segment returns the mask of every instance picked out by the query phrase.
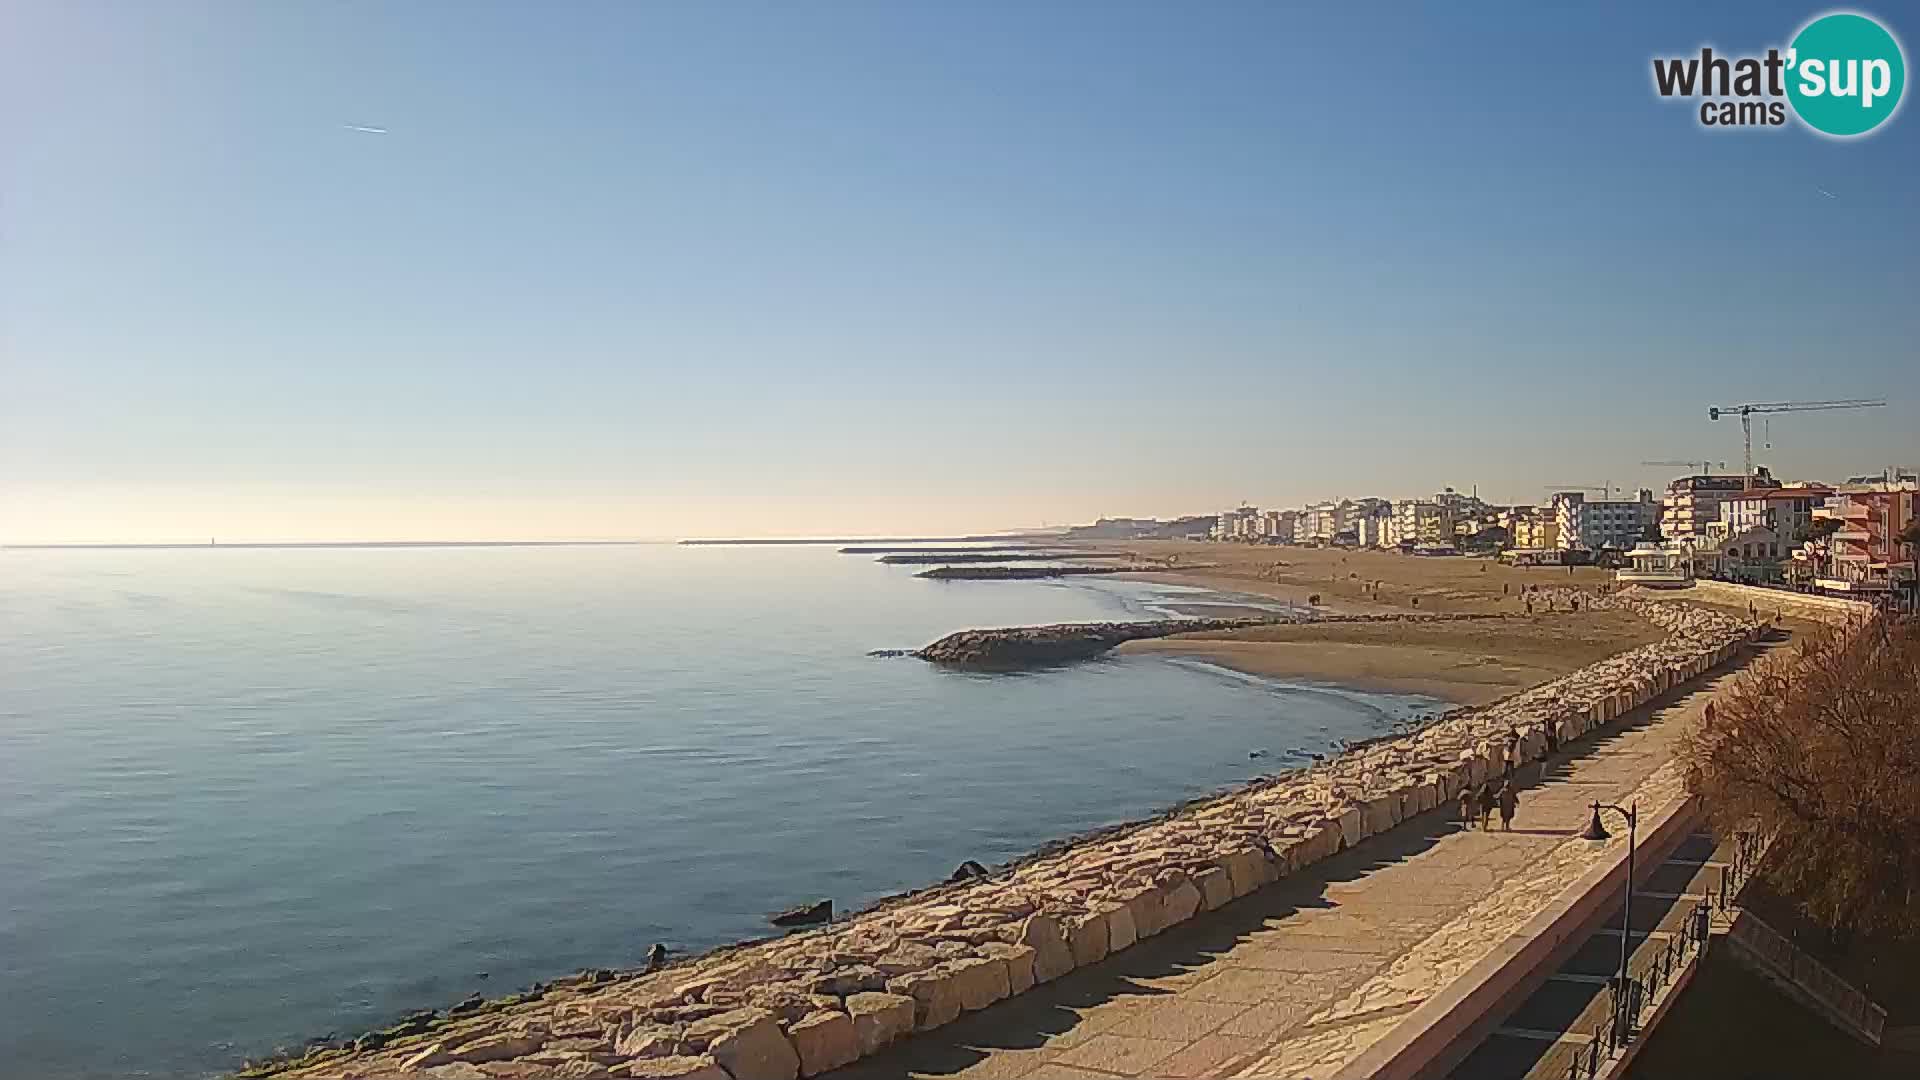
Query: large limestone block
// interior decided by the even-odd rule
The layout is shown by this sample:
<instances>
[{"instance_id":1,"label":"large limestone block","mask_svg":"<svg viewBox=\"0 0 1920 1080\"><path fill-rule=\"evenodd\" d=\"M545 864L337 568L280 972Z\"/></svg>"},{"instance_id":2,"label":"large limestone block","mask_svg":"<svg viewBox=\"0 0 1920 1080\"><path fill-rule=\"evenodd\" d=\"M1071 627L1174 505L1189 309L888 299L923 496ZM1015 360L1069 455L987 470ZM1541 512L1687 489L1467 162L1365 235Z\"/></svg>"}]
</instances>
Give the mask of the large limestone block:
<instances>
[{"instance_id":1,"label":"large limestone block","mask_svg":"<svg viewBox=\"0 0 1920 1080\"><path fill-rule=\"evenodd\" d=\"M1231 876L1225 867L1216 865L1202 870L1193 879L1201 893L1203 910L1214 910L1231 901L1234 895Z\"/></svg>"},{"instance_id":2,"label":"large limestone block","mask_svg":"<svg viewBox=\"0 0 1920 1080\"><path fill-rule=\"evenodd\" d=\"M1110 949L1109 910L1103 907L1072 916L1067 920L1065 930L1076 967L1084 967L1098 962L1108 955Z\"/></svg>"},{"instance_id":3,"label":"large limestone block","mask_svg":"<svg viewBox=\"0 0 1920 1080\"><path fill-rule=\"evenodd\" d=\"M1244 897L1267 883L1265 857L1256 849L1246 848L1229 853L1222 861L1230 876L1235 897Z\"/></svg>"},{"instance_id":4,"label":"large limestone block","mask_svg":"<svg viewBox=\"0 0 1920 1080\"><path fill-rule=\"evenodd\" d=\"M822 1010L814 1013L796 1022L786 1030L798 1056L802 1075L810 1078L855 1061L861 1056L859 1043L852 1017L846 1013Z\"/></svg>"},{"instance_id":5,"label":"large limestone block","mask_svg":"<svg viewBox=\"0 0 1920 1080\"><path fill-rule=\"evenodd\" d=\"M1136 939L1150 937L1164 930L1166 925L1164 892L1158 885L1144 885L1127 890L1122 897L1132 913L1136 931Z\"/></svg>"},{"instance_id":6,"label":"large limestone block","mask_svg":"<svg viewBox=\"0 0 1920 1080\"><path fill-rule=\"evenodd\" d=\"M1120 952L1134 944L1138 935L1132 907L1126 903L1119 903L1109 908L1106 913L1109 941L1108 955Z\"/></svg>"},{"instance_id":7,"label":"large limestone block","mask_svg":"<svg viewBox=\"0 0 1920 1080\"><path fill-rule=\"evenodd\" d=\"M1415 803L1418 813L1427 813L1437 808L1444 801L1441 784L1437 775L1431 775L1424 782L1417 786Z\"/></svg>"},{"instance_id":8,"label":"large limestone block","mask_svg":"<svg viewBox=\"0 0 1920 1080\"><path fill-rule=\"evenodd\" d=\"M1355 846L1369 834L1365 830L1364 810L1360 807L1350 807L1341 813L1338 819L1344 847Z\"/></svg>"},{"instance_id":9,"label":"large limestone block","mask_svg":"<svg viewBox=\"0 0 1920 1080\"><path fill-rule=\"evenodd\" d=\"M423 1069L452 1064L477 1064L503 1061L537 1052L544 1044L544 1037L538 1034L497 1032L463 1042L444 1040L432 1044L401 1062L404 1069Z\"/></svg>"},{"instance_id":10,"label":"large limestone block","mask_svg":"<svg viewBox=\"0 0 1920 1080\"><path fill-rule=\"evenodd\" d=\"M1011 991L1006 961L992 957L976 956L949 962L945 966L953 973L955 990L964 1011L976 1011L1008 997Z\"/></svg>"},{"instance_id":11,"label":"large limestone block","mask_svg":"<svg viewBox=\"0 0 1920 1080\"><path fill-rule=\"evenodd\" d=\"M732 1080L729 1074L713 1057L706 1055L684 1056L676 1055L637 1059L612 1067L612 1075L639 1080Z\"/></svg>"},{"instance_id":12,"label":"large limestone block","mask_svg":"<svg viewBox=\"0 0 1920 1080\"><path fill-rule=\"evenodd\" d=\"M1164 902L1165 922L1168 927L1187 921L1199 910L1203 900L1201 892L1191 879L1183 879L1166 891Z\"/></svg>"},{"instance_id":13,"label":"large limestone block","mask_svg":"<svg viewBox=\"0 0 1920 1080\"><path fill-rule=\"evenodd\" d=\"M928 970L894 977L888 981L888 992L909 997L915 1001L915 1030L930 1030L951 1022L959 1016L962 1009L953 971L942 965Z\"/></svg>"},{"instance_id":14,"label":"large limestone block","mask_svg":"<svg viewBox=\"0 0 1920 1080\"><path fill-rule=\"evenodd\" d=\"M686 1040L691 1044L706 1043L706 1050L734 1080L796 1080L799 1072L799 1059L793 1045L782 1031L774 1015L767 1010L749 1007L735 1010L690 1024Z\"/></svg>"},{"instance_id":15,"label":"large limestone block","mask_svg":"<svg viewBox=\"0 0 1920 1080\"><path fill-rule=\"evenodd\" d=\"M913 1030L916 1022L916 1001L912 997L892 993L860 992L848 996L845 1003L854 1028L860 1056L868 1056Z\"/></svg>"},{"instance_id":16,"label":"large limestone block","mask_svg":"<svg viewBox=\"0 0 1920 1080\"><path fill-rule=\"evenodd\" d=\"M1035 983L1048 982L1072 971L1076 965L1077 957L1070 944L1065 929L1056 917L1044 914L1035 914L1027 918L1021 927L1017 943L1034 949L1033 974Z\"/></svg>"},{"instance_id":17,"label":"large limestone block","mask_svg":"<svg viewBox=\"0 0 1920 1080\"><path fill-rule=\"evenodd\" d=\"M623 1032L615 1043L614 1051L621 1057L630 1058L674 1056L680 1052L681 1032L677 1028L652 1025L636 1026Z\"/></svg>"},{"instance_id":18,"label":"large limestone block","mask_svg":"<svg viewBox=\"0 0 1920 1080\"><path fill-rule=\"evenodd\" d=\"M1308 826L1307 832L1295 846L1290 856L1291 865L1295 871L1314 864L1337 853L1343 841L1343 834L1338 824L1333 822L1323 822L1317 825Z\"/></svg>"},{"instance_id":19,"label":"large limestone block","mask_svg":"<svg viewBox=\"0 0 1920 1080\"><path fill-rule=\"evenodd\" d=\"M1030 946L998 942L991 942L980 946L980 952L984 956L1002 961L1006 965L1009 996L1022 994L1036 984L1036 950Z\"/></svg>"},{"instance_id":20,"label":"large limestone block","mask_svg":"<svg viewBox=\"0 0 1920 1080\"><path fill-rule=\"evenodd\" d=\"M1373 797L1364 804L1362 828L1364 836L1374 836L1389 830L1395 825L1394 816L1400 802L1394 794Z\"/></svg>"},{"instance_id":21,"label":"large limestone block","mask_svg":"<svg viewBox=\"0 0 1920 1080\"><path fill-rule=\"evenodd\" d=\"M876 959L873 965L884 974L890 976L908 974L930 968L940 961L938 953L928 945L912 941L903 941Z\"/></svg>"}]
</instances>

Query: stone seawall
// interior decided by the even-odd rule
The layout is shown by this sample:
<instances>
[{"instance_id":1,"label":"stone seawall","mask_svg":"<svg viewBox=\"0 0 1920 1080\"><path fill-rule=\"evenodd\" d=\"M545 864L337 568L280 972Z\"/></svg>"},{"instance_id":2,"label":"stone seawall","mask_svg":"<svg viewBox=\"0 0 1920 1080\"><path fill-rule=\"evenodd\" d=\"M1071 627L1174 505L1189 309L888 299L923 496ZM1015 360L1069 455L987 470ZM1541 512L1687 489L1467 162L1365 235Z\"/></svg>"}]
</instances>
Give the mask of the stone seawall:
<instances>
[{"instance_id":1,"label":"stone seawall","mask_svg":"<svg viewBox=\"0 0 1920 1080\"><path fill-rule=\"evenodd\" d=\"M1550 729L1563 744L1606 725L1664 692L1730 659L1748 638L1748 627L1727 615L1682 604L1650 602L1631 589L1594 604L1632 609L1668 630L1668 636L1488 706L1453 709L1413 734L1376 740L1334 760L1187 805L1170 815L1014 864L990 875L901 897L840 923L792 936L716 952L686 964L651 973L584 973L500 1002L470 1004L460 1015L424 1018L260 1070L302 1077L606 1077L788 1080L822 1073L1117 952L1440 805L1499 771L1510 730L1528 762L1545 754Z\"/></svg>"},{"instance_id":2,"label":"stone seawall","mask_svg":"<svg viewBox=\"0 0 1920 1080\"><path fill-rule=\"evenodd\" d=\"M1743 609L1751 603L1764 619L1776 612L1787 617L1839 625L1846 625L1874 616L1873 604L1846 599L1707 580L1698 580L1679 596Z\"/></svg>"}]
</instances>

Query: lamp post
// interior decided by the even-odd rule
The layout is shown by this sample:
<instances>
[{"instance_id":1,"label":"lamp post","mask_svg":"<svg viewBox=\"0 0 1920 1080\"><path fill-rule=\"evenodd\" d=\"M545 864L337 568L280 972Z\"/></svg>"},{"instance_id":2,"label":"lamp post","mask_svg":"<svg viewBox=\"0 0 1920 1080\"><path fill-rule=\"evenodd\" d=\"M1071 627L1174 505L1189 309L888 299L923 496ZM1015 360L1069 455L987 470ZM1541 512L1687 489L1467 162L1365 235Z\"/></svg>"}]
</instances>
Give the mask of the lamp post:
<instances>
[{"instance_id":1,"label":"lamp post","mask_svg":"<svg viewBox=\"0 0 1920 1080\"><path fill-rule=\"evenodd\" d=\"M1581 838L1589 841L1603 842L1611 837L1603 825L1601 814L1602 810L1610 810L1621 815L1629 826L1628 874L1623 901L1620 960L1616 980L1619 1006L1616 1011L1618 1027L1617 1036L1624 1039L1631 1006L1629 999L1628 966L1631 949L1631 898L1634 887L1634 866L1637 837L1637 801L1624 808L1614 804L1603 804L1597 801L1592 804L1592 818Z\"/></svg>"}]
</instances>

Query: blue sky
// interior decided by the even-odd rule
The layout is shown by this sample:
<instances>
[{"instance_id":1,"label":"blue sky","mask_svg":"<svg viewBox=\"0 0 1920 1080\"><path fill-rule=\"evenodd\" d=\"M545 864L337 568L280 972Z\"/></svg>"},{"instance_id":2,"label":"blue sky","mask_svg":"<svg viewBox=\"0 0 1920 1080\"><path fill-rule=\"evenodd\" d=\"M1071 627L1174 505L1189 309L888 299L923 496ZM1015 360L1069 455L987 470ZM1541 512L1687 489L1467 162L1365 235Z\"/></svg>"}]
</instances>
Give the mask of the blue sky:
<instances>
[{"instance_id":1,"label":"blue sky","mask_svg":"<svg viewBox=\"0 0 1920 1080\"><path fill-rule=\"evenodd\" d=\"M0 541L651 536L971 530L1350 495L1408 496L1450 485L1521 501L1559 484L1657 484L1643 458L1739 458L1739 427L1705 420L1710 403L1877 395L1892 409L1782 418L1763 457L1783 474L1825 477L1916 463L1920 121L1910 107L1868 139L1831 142L1800 128L1715 133L1651 91L1650 57L1783 45L1818 5L889 3L6 3L0 28ZM1912 54L1916 17L1879 9Z\"/></svg>"}]
</instances>

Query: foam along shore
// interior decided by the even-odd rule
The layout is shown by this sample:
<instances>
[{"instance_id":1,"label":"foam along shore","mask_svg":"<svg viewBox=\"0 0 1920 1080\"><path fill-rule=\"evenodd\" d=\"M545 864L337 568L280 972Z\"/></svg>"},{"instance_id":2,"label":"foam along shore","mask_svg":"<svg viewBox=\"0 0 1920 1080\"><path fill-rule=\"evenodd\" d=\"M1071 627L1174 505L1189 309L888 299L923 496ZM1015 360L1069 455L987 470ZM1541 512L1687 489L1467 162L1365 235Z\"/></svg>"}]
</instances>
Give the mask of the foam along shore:
<instances>
[{"instance_id":1,"label":"foam along shore","mask_svg":"<svg viewBox=\"0 0 1920 1080\"><path fill-rule=\"evenodd\" d=\"M1562 744L1609 724L1670 688L1730 659L1749 637L1749 627L1731 616L1683 604L1654 602L1632 590L1596 602L1633 611L1663 628L1667 636L1488 706L1455 708L1413 733L1374 740L1324 764L1263 779L1161 817L1011 864L988 875L895 898L843 922L781 939L724 950L657 972L587 973L445 1017L418 1018L345 1047L324 1047L250 1072L316 1078L435 1076L442 1065L511 1062L523 1072L488 1070L485 1075L723 1080L786 1080L815 1076L1120 951L1435 807L1498 772L1510 734L1525 762L1544 755L1550 730Z\"/></svg>"}]
</instances>

